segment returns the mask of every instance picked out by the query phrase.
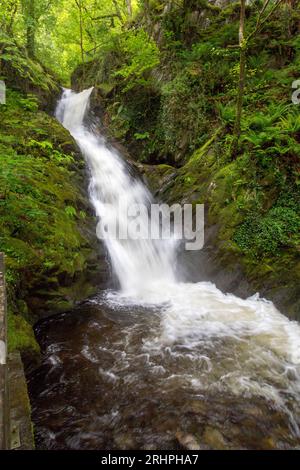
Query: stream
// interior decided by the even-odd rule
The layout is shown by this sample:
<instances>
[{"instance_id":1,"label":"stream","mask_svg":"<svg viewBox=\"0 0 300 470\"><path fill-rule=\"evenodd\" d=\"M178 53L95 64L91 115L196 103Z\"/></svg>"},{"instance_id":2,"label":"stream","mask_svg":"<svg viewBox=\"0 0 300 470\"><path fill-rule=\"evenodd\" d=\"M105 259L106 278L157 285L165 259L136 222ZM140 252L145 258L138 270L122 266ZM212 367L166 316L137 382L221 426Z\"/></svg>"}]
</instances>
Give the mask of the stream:
<instances>
[{"instance_id":1,"label":"stream","mask_svg":"<svg viewBox=\"0 0 300 470\"><path fill-rule=\"evenodd\" d=\"M106 237L104 241L112 269L119 286L117 290L105 289L70 312L49 318L38 323L35 332L43 353L42 366L28 374L28 379L37 449L49 449L281 449L300 448L300 326L280 313L272 303L255 295L245 300L222 292L209 282L183 282L179 273L176 240L122 239ZM125 214L117 212L120 202L127 207L139 203L150 205L153 201L152 195L140 180L132 176L121 156L100 136L85 124L92 88L77 94L66 89L58 105L56 116L75 138L86 160L90 173L90 197L98 217L106 225L115 217L121 227L126 223Z\"/></svg>"}]
</instances>

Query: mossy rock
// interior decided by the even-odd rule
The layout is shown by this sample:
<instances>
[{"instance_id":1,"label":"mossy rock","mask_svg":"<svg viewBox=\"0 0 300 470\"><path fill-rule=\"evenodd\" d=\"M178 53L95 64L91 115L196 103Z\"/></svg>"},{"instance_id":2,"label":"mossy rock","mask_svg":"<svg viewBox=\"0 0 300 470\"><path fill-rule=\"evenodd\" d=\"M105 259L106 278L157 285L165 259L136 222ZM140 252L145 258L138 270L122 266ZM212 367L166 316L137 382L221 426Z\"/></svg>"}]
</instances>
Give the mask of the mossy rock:
<instances>
[{"instance_id":1,"label":"mossy rock","mask_svg":"<svg viewBox=\"0 0 300 470\"><path fill-rule=\"evenodd\" d=\"M84 160L70 134L53 118L42 111L37 111L33 98L8 89L7 96L7 105L0 106L0 117L2 124L0 135L0 250L6 254L6 277L11 313L9 327L11 348L16 349L37 351L31 326L37 319L72 308L75 304L96 292L100 281L106 274L106 265L96 235L96 221L87 194L87 177Z\"/></svg>"},{"instance_id":2,"label":"mossy rock","mask_svg":"<svg viewBox=\"0 0 300 470\"><path fill-rule=\"evenodd\" d=\"M49 112L53 112L57 99L61 92L61 88L56 77L40 62L37 59L33 60L28 56L25 48L18 45L11 37L6 36L1 32L0 44L1 54L0 74L2 79L4 79L7 86L22 93L31 94L35 94L40 107Z\"/></svg>"},{"instance_id":3,"label":"mossy rock","mask_svg":"<svg viewBox=\"0 0 300 470\"><path fill-rule=\"evenodd\" d=\"M17 350L24 352L33 356L39 355L40 351L39 345L36 341L32 327L25 319L21 314L8 313L8 346L9 352L13 352Z\"/></svg>"},{"instance_id":4,"label":"mossy rock","mask_svg":"<svg viewBox=\"0 0 300 470\"><path fill-rule=\"evenodd\" d=\"M223 271L228 273L228 286L236 271L242 284L245 280L248 285L248 291L253 293L257 291L274 301L281 310L292 318L300 318L299 290L300 280L300 271L296 224L298 220L296 213L296 200L291 196L288 200L288 205L293 205L293 209L279 205L274 176L267 171L255 173L255 167L247 155L241 155L237 160L231 161L221 160L210 151L212 143L210 138L208 144L199 149L183 167L174 171L170 180L161 180L160 166L145 172L153 178L152 187L159 186L158 197L169 203L188 203L197 202L206 204L206 233L213 226L217 227L209 241L211 255L210 260L216 267L213 272ZM290 232L288 247L278 239L276 251L269 253L263 237L259 240L262 252L260 256L254 256L252 252L243 250L235 238L237 232L247 220L250 214L255 214L258 220L269 217L273 225L281 223L279 217L289 217L289 222L295 233ZM254 227L249 224L249 229L253 236ZM260 188L258 194L251 186ZM258 232L257 236L262 237L262 233Z\"/></svg>"}]
</instances>

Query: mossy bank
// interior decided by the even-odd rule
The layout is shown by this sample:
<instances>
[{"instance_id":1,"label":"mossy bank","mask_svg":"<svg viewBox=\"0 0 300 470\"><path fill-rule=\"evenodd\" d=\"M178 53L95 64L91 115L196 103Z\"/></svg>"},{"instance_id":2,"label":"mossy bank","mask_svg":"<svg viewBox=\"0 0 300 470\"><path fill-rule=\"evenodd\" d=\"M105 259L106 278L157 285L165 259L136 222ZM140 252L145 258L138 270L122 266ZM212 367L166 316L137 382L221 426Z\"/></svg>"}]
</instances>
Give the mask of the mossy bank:
<instances>
[{"instance_id":1,"label":"mossy bank","mask_svg":"<svg viewBox=\"0 0 300 470\"><path fill-rule=\"evenodd\" d=\"M8 88L6 105L0 105L0 118L1 122L0 143L0 249L6 256L6 280L8 291L9 316L8 325L10 350L20 349L23 353L38 352L38 346L34 338L32 325L40 318L70 309L76 302L84 299L95 292L101 279L105 263L95 235L95 219L87 196L87 184L88 176L84 161L68 132L52 117L40 110L35 95L24 94Z\"/></svg>"}]
</instances>

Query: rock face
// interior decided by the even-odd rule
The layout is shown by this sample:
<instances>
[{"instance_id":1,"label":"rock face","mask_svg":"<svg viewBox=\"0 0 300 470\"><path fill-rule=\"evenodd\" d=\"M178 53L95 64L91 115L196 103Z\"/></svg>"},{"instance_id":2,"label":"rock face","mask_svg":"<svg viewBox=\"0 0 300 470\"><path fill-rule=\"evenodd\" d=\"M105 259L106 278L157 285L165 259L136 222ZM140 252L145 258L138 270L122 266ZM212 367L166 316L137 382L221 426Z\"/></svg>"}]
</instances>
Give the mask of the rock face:
<instances>
[{"instance_id":1,"label":"rock face","mask_svg":"<svg viewBox=\"0 0 300 470\"><path fill-rule=\"evenodd\" d=\"M262 170L253 164L253 156L241 155L236 161L223 161L219 158L218 137L218 128L213 135L179 168L170 164L144 164L136 158L136 150L129 138L127 144L123 138L119 149L130 165L141 175L158 200L169 203L205 203L205 248L197 253L186 252L181 255L180 263L185 267L185 274L190 281L213 281L223 292L231 292L245 299L259 291L261 296L273 301L280 311L293 319L300 319L300 276L298 248L295 244L296 230L290 233L286 227L286 244L282 243L279 236L271 242L277 244L274 250L270 244L269 229L274 225L286 226L286 214L290 214L298 227L300 219L297 211L288 207L285 201L285 190L278 194L272 171ZM106 103L96 93L93 98L92 106L96 119L100 117L102 123ZM260 188L261 207L256 212L256 193L248 188L252 185ZM111 137L109 120L106 127L102 125L101 132L106 132L115 147L117 141ZM262 223L257 222L256 231L252 227L248 213L254 215L258 221L262 219ZM297 202L293 192L289 197L295 206ZM134 151L131 155L127 149Z\"/></svg>"},{"instance_id":2,"label":"rock face","mask_svg":"<svg viewBox=\"0 0 300 470\"><path fill-rule=\"evenodd\" d=\"M9 299L9 346L11 350L20 349L24 352L37 353L38 348L30 325L39 319L72 308L76 302L81 301L96 292L100 284L105 283L108 275L104 252L96 237L96 221L88 196L88 175L84 160L69 133L52 117L40 110L34 97L7 89L7 104L0 107L0 117L2 124L0 136L0 250L6 254L6 277Z\"/></svg>"},{"instance_id":3,"label":"rock face","mask_svg":"<svg viewBox=\"0 0 300 470\"><path fill-rule=\"evenodd\" d=\"M194 252L183 252L180 256L179 264L185 267L182 277L191 281L213 281L223 292L230 292L244 298L259 292L261 296L273 301L280 311L293 319L300 320L300 279L299 258L297 247L289 246L279 246L275 255L255 256L242 250L237 235L240 225L244 223L245 213L239 206L239 201L246 196L250 179L249 169L238 160L219 165L213 150L213 143L211 142L195 152L191 159L179 170L166 165L149 166L143 165L143 175L157 199L171 204L176 203L203 203L205 207L205 244L202 250ZM272 183L265 190L265 204L272 204L274 196L272 192ZM249 238L254 231L255 227L250 229ZM235 181L239 181L239 185L235 185ZM262 237L263 231L258 233Z\"/></svg>"},{"instance_id":4,"label":"rock face","mask_svg":"<svg viewBox=\"0 0 300 470\"><path fill-rule=\"evenodd\" d=\"M130 40L135 40L132 31L146 30L160 48L160 63L145 74L143 83L123 78L117 72L130 62L130 54L120 53L120 47L112 47L77 69L73 75L73 87L80 88L95 86L93 108L109 134L123 144L129 151L158 199L172 203L204 203L206 208L205 248L201 252L186 256L182 264L188 263L188 275L194 280L212 280L221 289L244 297L259 292L263 296L274 301L281 311L292 318L300 319L299 210L299 133L290 123L295 123L294 110L285 110L287 96L282 91L294 76L297 66L296 50L287 45L291 39L291 32L296 35L299 30L299 20L297 11L289 11L288 28L283 26L286 16L285 8L279 9L271 21L265 24L263 33L256 36L256 45L248 50L249 58L259 57L262 65L256 72L247 76L248 93L243 106L243 128L238 155L230 155L235 109L231 100L237 79L232 80L232 72L236 65L232 46L237 44L239 21L239 3L222 0L200 1L188 0L184 2L150 2L148 12L126 31ZM256 14L253 2L248 0L246 12L249 31ZM274 84L270 96L265 87L271 70ZM283 57L289 57L289 64L283 61ZM259 83L260 93L249 91L257 89ZM176 52L171 48L176 45Z\"/></svg>"}]
</instances>

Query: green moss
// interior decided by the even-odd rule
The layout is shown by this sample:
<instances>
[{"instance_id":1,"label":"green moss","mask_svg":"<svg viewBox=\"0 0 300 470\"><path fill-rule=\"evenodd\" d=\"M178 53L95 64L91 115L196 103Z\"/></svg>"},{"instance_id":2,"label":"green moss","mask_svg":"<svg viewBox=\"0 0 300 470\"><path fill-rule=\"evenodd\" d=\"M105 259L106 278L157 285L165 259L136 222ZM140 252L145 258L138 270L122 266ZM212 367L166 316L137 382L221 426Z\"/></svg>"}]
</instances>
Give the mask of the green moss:
<instances>
[{"instance_id":1,"label":"green moss","mask_svg":"<svg viewBox=\"0 0 300 470\"><path fill-rule=\"evenodd\" d=\"M297 185L291 176L289 167L282 168L280 161L277 167L262 168L259 161L254 158L253 154L246 152L233 161L228 161L226 155L216 155L216 141L209 139L208 144L201 147L182 168L175 170L172 180L163 185L159 193L162 198L170 203L179 202L192 202L205 203L207 210L206 227L216 224L218 231L213 243L216 257L223 268L234 271L242 268L248 281L252 284L254 290L268 289L272 296L280 295L285 297L286 310L292 316L299 316L299 303L297 299L299 292L300 273L298 257L300 218Z\"/></svg>"},{"instance_id":2,"label":"green moss","mask_svg":"<svg viewBox=\"0 0 300 470\"><path fill-rule=\"evenodd\" d=\"M13 38L1 30L0 34L1 50L1 59L0 70L1 78L4 78L7 85L22 92L29 93L30 95L19 100L24 109L37 109L38 105L49 108L49 101L52 101L60 92L59 84L53 74L48 70L36 59L29 58L25 48L20 46Z\"/></svg>"},{"instance_id":3,"label":"green moss","mask_svg":"<svg viewBox=\"0 0 300 470\"><path fill-rule=\"evenodd\" d=\"M38 344L36 341L32 327L21 315L16 315L10 312L8 315L8 348L9 352L13 352L17 350L35 355L40 353L40 349Z\"/></svg>"},{"instance_id":4,"label":"green moss","mask_svg":"<svg viewBox=\"0 0 300 470\"><path fill-rule=\"evenodd\" d=\"M151 190L155 192L161 188L175 172L175 168L169 165L163 164L153 166L143 165L142 170L146 178L148 184Z\"/></svg>"},{"instance_id":5,"label":"green moss","mask_svg":"<svg viewBox=\"0 0 300 470\"><path fill-rule=\"evenodd\" d=\"M89 284L86 278L90 268L90 261L97 256L95 247L90 235L94 226L94 219L91 215L87 196L83 193L84 161L78 153L70 135L55 119L36 109L34 98L7 89L7 104L0 107L0 117L2 124L0 135L0 249L6 256L6 277L11 315L9 324L11 349L34 349L34 339L30 324L41 315L58 312L72 308L75 302L94 292L96 283Z\"/></svg>"}]
</instances>

